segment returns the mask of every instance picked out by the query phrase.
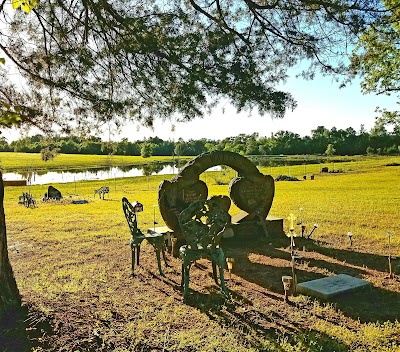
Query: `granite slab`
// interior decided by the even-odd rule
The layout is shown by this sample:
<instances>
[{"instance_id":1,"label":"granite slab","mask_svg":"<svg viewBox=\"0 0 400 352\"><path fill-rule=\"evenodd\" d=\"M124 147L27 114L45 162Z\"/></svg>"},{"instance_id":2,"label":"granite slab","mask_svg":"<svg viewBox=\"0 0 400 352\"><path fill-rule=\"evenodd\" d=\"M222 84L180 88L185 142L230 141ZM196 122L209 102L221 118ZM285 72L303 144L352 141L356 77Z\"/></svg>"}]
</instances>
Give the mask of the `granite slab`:
<instances>
[{"instance_id":1,"label":"granite slab","mask_svg":"<svg viewBox=\"0 0 400 352\"><path fill-rule=\"evenodd\" d=\"M306 295L327 299L343 294L368 287L370 283L364 280L357 278L344 274L339 274L339 275L327 277L297 284L296 289L297 292Z\"/></svg>"}]
</instances>

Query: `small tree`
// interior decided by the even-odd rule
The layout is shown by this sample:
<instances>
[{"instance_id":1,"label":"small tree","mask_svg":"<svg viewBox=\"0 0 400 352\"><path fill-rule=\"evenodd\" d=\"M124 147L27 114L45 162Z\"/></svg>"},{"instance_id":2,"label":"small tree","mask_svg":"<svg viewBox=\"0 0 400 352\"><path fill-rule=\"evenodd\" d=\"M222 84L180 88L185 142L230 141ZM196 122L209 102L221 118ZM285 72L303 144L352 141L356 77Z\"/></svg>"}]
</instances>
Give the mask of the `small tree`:
<instances>
[{"instance_id":1,"label":"small tree","mask_svg":"<svg viewBox=\"0 0 400 352\"><path fill-rule=\"evenodd\" d=\"M329 156L333 156L335 154L336 150L332 144L328 144L327 148L325 152L326 155Z\"/></svg>"},{"instance_id":2,"label":"small tree","mask_svg":"<svg viewBox=\"0 0 400 352\"><path fill-rule=\"evenodd\" d=\"M371 146L368 146L366 150L367 155L374 155L375 153L374 147L373 149Z\"/></svg>"},{"instance_id":3,"label":"small tree","mask_svg":"<svg viewBox=\"0 0 400 352\"><path fill-rule=\"evenodd\" d=\"M147 158L152 156L154 148L154 145L151 143L144 142L141 146L141 155L143 158Z\"/></svg>"}]
</instances>

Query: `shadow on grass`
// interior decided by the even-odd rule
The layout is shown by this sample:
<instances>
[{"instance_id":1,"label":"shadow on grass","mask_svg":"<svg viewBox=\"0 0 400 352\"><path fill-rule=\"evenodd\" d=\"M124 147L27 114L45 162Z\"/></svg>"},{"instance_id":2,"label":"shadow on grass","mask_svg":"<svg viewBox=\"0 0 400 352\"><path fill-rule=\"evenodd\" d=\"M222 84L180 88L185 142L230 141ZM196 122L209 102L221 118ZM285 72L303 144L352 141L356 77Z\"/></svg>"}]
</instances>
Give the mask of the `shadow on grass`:
<instances>
[{"instance_id":1,"label":"shadow on grass","mask_svg":"<svg viewBox=\"0 0 400 352\"><path fill-rule=\"evenodd\" d=\"M244 345L259 351L275 351L292 350L301 351L306 350L311 352L324 350L341 352L348 351L348 347L323 333L317 332L311 330L305 331L300 330L289 321L285 320L277 311L269 311L267 315L252 305L252 302L232 290L230 299L226 299L216 291L205 294L198 292L193 292L185 302L189 305L207 315L209 319L217 323L221 326L234 332L235 337ZM278 299L274 295L272 299Z\"/></svg>"},{"instance_id":2,"label":"shadow on grass","mask_svg":"<svg viewBox=\"0 0 400 352\"><path fill-rule=\"evenodd\" d=\"M285 238L272 241L252 241L244 246L242 241L235 241L231 240L224 243L224 250L227 257L231 256L235 258L234 274L241 277L245 280L254 283L275 293L284 294L281 278L285 275L291 275L290 258L290 253L287 248L289 240ZM304 263L296 266L298 282L304 282L322 278L332 274L345 274L355 277L364 277L372 274L367 268L377 271L371 281L378 280L384 284L386 272L379 271L387 267L387 257L364 253L328 248L323 244L300 238L295 240L297 245L300 249L306 244L308 252L316 252L316 258L304 258ZM400 293L372 285L360 291L334 297L328 300L318 299L325 303L332 303L346 315L354 319L358 319L362 322L370 322L397 321L400 308ZM264 262L250 260L254 255L263 257ZM394 278L387 284L399 285L398 279Z\"/></svg>"},{"instance_id":3,"label":"shadow on grass","mask_svg":"<svg viewBox=\"0 0 400 352\"><path fill-rule=\"evenodd\" d=\"M27 313L26 309L21 309L19 310L14 310L9 312L0 322L0 352L11 351L29 351L29 341L27 338L25 330L24 322Z\"/></svg>"},{"instance_id":4,"label":"shadow on grass","mask_svg":"<svg viewBox=\"0 0 400 352\"><path fill-rule=\"evenodd\" d=\"M50 322L39 314L34 308L23 305L20 309L9 313L0 323L0 352L25 352L30 351L39 345L43 348L44 347L43 343L36 343L45 335L52 335L52 330L50 326Z\"/></svg>"}]
</instances>

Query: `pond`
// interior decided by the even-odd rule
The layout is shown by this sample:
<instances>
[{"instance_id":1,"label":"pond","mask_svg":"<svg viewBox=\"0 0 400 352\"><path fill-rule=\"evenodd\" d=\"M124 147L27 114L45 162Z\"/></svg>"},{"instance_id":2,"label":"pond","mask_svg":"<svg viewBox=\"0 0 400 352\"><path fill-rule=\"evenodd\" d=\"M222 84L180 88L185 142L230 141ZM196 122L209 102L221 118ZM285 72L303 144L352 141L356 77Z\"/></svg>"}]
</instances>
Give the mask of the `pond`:
<instances>
[{"instance_id":1,"label":"pond","mask_svg":"<svg viewBox=\"0 0 400 352\"><path fill-rule=\"evenodd\" d=\"M127 177L136 177L141 176L177 174L180 170L176 165L170 164L155 163L141 166L137 165L99 168L83 169L76 169L53 171L39 171L12 173L3 173L3 180L21 180L26 179L29 185L38 185L52 183L64 183L80 181L99 180L103 180ZM221 166L216 166L206 171L217 171L221 170Z\"/></svg>"}]
</instances>

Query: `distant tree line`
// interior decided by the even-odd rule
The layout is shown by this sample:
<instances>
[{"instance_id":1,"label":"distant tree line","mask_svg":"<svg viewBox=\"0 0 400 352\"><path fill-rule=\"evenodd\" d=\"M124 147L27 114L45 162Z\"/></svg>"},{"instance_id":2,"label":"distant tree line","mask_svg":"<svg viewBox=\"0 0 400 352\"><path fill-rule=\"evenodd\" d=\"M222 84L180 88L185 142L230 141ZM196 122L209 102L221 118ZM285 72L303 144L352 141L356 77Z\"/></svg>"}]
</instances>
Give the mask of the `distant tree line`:
<instances>
[{"instance_id":1,"label":"distant tree line","mask_svg":"<svg viewBox=\"0 0 400 352\"><path fill-rule=\"evenodd\" d=\"M361 126L359 132L350 127L346 129L338 129L334 127L330 130L321 125L311 131L311 135L302 137L295 133L287 131L272 133L270 137L261 137L257 132L250 135L242 134L220 140L202 139L185 141L181 139L174 141L170 140L166 141L157 137L153 137L132 142L125 138L118 142L104 142L98 137L90 137L83 140L77 136L59 137L50 140L41 135L36 135L29 137L23 137L10 143L4 138L0 138L0 151L8 151L34 153L42 153L43 160L52 157L54 153L76 154L119 155L125 155L149 157L153 155L158 156L194 156L206 152L217 150L231 151L245 155L295 155L299 154L356 155L368 154L389 155L400 153L400 129L396 128L390 133L384 127L376 125L369 133Z\"/></svg>"}]
</instances>

